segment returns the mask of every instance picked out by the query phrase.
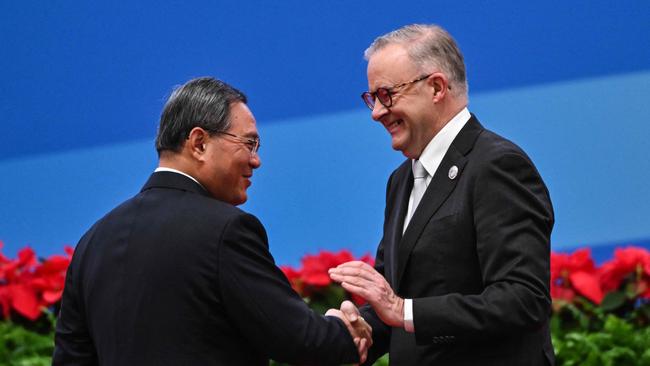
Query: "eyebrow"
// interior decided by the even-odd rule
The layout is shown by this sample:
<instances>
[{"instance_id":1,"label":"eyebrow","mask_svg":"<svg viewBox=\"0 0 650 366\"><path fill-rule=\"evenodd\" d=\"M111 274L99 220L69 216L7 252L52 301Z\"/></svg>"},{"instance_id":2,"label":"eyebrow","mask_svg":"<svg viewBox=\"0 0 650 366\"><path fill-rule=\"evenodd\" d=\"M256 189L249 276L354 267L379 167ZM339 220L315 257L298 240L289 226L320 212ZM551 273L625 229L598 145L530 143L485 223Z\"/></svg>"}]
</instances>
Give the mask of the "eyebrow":
<instances>
[{"instance_id":1,"label":"eyebrow","mask_svg":"<svg viewBox=\"0 0 650 366\"><path fill-rule=\"evenodd\" d=\"M383 89L392 90L390 89L394 86L392 85L384 85L386 84L378 86L375 90L371 91L369 91L371 94L374 93L379 89Z\"/></svg>"},{"instance_id":2,"label":"eyebrow","mask_svg":"<svg viewBox=\"0 0 650 366\"><path fill-rule=\"evenodd\" d=\"M250 132L251 133L246 133L241 136L253 139L258 139L260 138L258 133L254 133Z\"/></svg>"}]
</instances>

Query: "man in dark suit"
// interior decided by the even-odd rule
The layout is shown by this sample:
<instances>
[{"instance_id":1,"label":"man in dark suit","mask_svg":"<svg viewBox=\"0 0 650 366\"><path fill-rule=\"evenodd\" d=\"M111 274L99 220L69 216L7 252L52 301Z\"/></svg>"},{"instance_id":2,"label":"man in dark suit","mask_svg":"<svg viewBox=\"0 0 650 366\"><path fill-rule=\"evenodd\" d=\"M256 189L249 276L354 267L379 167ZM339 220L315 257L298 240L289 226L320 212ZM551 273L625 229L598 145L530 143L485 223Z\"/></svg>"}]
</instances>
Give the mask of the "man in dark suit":
<instances>
[{"instance_id":1,"label":"man in dark suit","mask_svg":"<svg viewBox=\"0 0 650 366\"><path fill-rule=\"evenodd\" d=\"M314 313L293 290L270 254L264 228L256 218L234 206L245 203L253 172L261 163L257 154L260 142L254 119L241 92L222 82L211 78L198 78L190 81L173 92L163 109L156 144L160 163L139 194L120 205L97 222L80 240L68 271L55 337L53 365L268 365L269 358L284 362L307 364L332 364L358 362L370 342L370 328L363 322L348 323L339 311L331 311L325 316Z\"/></svg>"},{"instance_id":2,"label":"man in dark suit","mask_svg":"<svg viewBox=\"0 0 650 366\"><path fill-rule=\"evenodd\" d=\"M408 159L388 179L383 237L378 249L375 269L361 262L349 262L331 271L331 278L343 283L344 288L367 299L372 308L361 309L361 314L373 327L374 345L370 352L369 362L388 351L392 365L483 365L506 366L552 365L554 360L548 324L550 314L549 273L550 239L554 218L548 191L529 157L515 144L484 128L468 110L467 87L463 57L452 37L440 27L429 25L411 25L377 38L366 52L369 91L362 96L374 119L383 125L391 135L393 148L402 152ZM356 309L345 309L347 302L342 308L353 317Z\"/></svg>"}]
</instances>

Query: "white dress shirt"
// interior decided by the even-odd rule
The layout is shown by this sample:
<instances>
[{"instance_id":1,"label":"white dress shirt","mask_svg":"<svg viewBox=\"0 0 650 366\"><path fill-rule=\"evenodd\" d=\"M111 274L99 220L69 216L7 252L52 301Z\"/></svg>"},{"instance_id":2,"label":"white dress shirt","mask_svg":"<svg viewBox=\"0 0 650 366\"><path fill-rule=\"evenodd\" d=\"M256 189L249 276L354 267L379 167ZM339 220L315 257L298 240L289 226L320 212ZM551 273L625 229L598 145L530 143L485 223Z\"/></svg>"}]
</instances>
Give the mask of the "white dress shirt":
<instances>
[{"instance_id":1,"label":"white dress shirt","mask_svg":"<svg viewBox=\"0 0 650 366\"><path fill-rule=\"evenodd\" d=\"M420 156L419 160L427 172L426 182L427 188L438 168L447 151L458 134L471 117L470 113L467 108L464 108L445 125L434 137L427 145ZM413 316L413 310L412 299L405 299L404 308L404 320L405 330L412 333L415 331ZM407 214L403 227L403 234L406 230L411 218ZM406 212L411 212L413 201L413 195L410 196L408 208ZM414 160L410 163L414 164Z\"/></svg>"}]
</instances>

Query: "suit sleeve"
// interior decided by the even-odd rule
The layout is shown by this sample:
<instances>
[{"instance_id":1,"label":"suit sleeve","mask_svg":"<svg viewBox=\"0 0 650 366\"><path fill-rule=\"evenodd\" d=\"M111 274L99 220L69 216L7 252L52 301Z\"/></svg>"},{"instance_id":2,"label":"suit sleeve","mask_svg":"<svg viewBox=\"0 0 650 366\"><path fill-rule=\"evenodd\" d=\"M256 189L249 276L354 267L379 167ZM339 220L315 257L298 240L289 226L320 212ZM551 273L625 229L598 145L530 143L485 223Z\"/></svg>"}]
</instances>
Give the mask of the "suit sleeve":
<instances>
[{"instance_id":1,"label":"suit sleeve","mask_svg":"<svg viewBox=\"0 0 650 366\"><path fill-rule=\"evenodd\" d=\"M276 361L303 364L334 364L358 362L358 354L351 337L342 321L338 318L322 316L312 311L293 289L280 269L275 265L274 260L268 249L266 234L260 222L252 215L242 214L237 216L228 224L221 241L219 257L219 282L221 297L229 317L250 341L250 345Z\"/></svg>"},{"instance_id":2,"label":"suit sleeve","mask_svg":"<svg viewBox=\"0 0 650 366\"><path fill-rule=\"evenodd\" d=\"M89 333L80 292L80 267L87 240L92 236L93 228L80 240L66 274L66 278L61 302L61 306L55 329L55 345L52 362L52 366L65 365L74 365L83 366L98 365L96 349Z\"/></svg>"},{"instance_id":3,"label":"suit sleeve","mask_svg":"<svg viewBox=\"0 0 650 366\"><path fill-rule=\"evenodd\" d=\"M379 358L389 351L391 331L390 327L383 323L371 306L365 305L359 309L362 315L372 328L373 345L369 350L367 359L364 365L372 365ZM376 254L374 267L376 271L386 277L385 271L384 252L384 245L383 239L379 244ZM387 200L394 174L389 177L386 190ZM386 204L385 213L384 224L388 223L388 207Z\"/></svg>"},{"instance_id":4,"label":"suit sleeve","mask_svg":"<svg viewBox=\"0 0 650 366\"><path fill-rule=\"evenodd\" d=\"M484 289L480 294L467 295L456 293L439 296L415 299L413 303L416 338L418 344L430 344L433 339L449 340L453 342L474 341L490 336L509 335L542 327L547 321L550 313L549 274L550 235L553 224L553 214L548 192L536 169L525 155L515 152L508 152L488 161L477 173L471 199L478 261Z\"/></svg>"}]
</instances>

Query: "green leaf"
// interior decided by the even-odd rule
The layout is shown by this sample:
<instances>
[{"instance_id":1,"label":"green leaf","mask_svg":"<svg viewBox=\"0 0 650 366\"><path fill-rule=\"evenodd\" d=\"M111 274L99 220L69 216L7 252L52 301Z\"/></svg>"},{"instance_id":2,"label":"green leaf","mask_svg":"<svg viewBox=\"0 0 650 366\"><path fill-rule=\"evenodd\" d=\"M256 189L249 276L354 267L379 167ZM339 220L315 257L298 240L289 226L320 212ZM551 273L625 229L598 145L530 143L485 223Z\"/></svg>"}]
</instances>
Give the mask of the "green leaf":
<instances>
[{"instance_id":1,"label":"green leaf","mask_svg":"<svg viewBox=\"0 0 650 366\"><path fill-rule=\"evenodd\" d=\"M51 362L51 356L54 348L53 333L41 334L27 329L21 326L8 321L0 321L0 364L12 366L30 366L49 365Z\"/></svg>"},{"instance_id":2,"label":"green leaf","mask_svg":"<svg viewBox=\"0 0 650 366\"><path fill-rule=\"evenodd\" d=\"M601 308L605 311L612 311L622 306L625 302L627 297L625 293L620 291L615 292L611 292L606 295L603 300L601 304Z\"/></svg>"}]
</instances>

